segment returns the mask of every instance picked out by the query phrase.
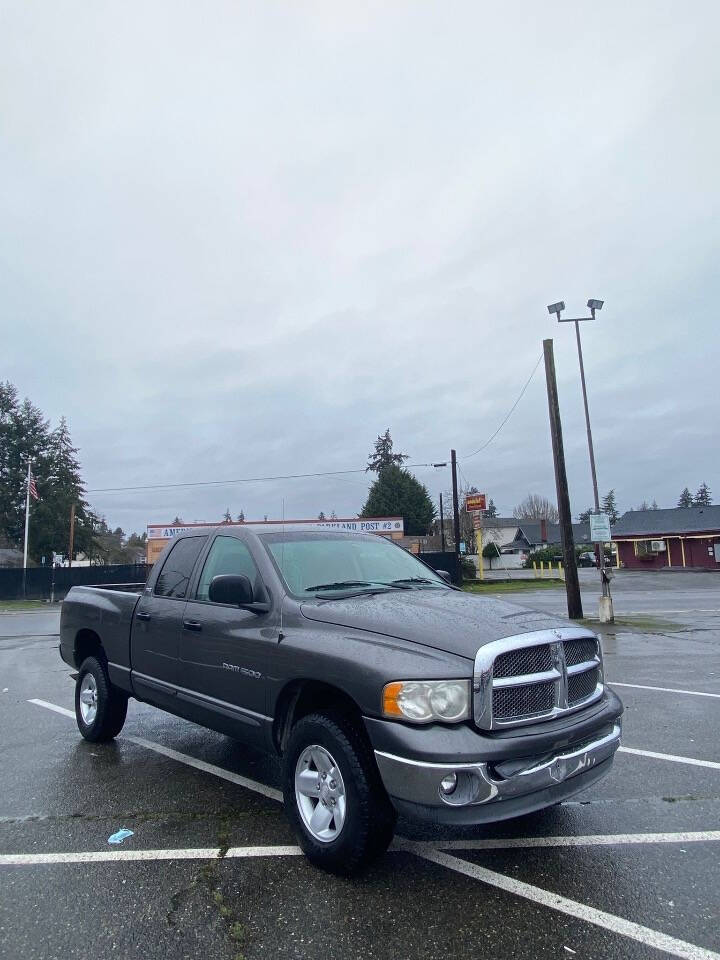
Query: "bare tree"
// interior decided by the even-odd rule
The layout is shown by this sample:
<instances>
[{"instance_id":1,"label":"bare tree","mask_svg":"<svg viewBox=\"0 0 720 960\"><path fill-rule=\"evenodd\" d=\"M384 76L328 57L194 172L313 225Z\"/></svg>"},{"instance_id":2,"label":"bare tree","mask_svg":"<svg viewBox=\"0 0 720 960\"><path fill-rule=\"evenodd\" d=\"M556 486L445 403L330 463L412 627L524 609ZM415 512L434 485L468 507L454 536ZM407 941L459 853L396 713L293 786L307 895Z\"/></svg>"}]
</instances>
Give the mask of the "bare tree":
<instances>
[{"instance_id":1,"label":"bare tree","mask_svg":"<svg viewBox=\"0 0 720 960\"><path fill-rule=\"evenodd\" d=\"M519 519L526 519L537 520L544 519L554 524L559 522L559 515L556 507L548 498L535 494L528 494L528 496L519 504L513 509L513 516Z\"/></svg>"}]
</instances>

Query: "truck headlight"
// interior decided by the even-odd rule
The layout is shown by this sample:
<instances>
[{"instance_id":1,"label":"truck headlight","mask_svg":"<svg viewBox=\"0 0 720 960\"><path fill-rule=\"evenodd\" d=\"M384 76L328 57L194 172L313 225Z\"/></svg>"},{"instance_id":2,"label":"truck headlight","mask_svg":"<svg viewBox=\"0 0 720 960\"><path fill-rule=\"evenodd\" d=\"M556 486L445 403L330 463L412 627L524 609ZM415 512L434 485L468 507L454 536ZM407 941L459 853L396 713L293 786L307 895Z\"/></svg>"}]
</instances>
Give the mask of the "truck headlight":
<instances>
[{"instance_id":1,"label":"truck headlight","mask_svg":"<svg viewBox=\"0 0 720 960\"><path fill-rule=\"evenodd\" d=\"M388 717L399 718L419 723L424 723L436 721L455 722L467 719L470 715L470 680L451 680L419 681L397 681L387 684L383 689L383 714Z\"/></svg>"}]
</instances>

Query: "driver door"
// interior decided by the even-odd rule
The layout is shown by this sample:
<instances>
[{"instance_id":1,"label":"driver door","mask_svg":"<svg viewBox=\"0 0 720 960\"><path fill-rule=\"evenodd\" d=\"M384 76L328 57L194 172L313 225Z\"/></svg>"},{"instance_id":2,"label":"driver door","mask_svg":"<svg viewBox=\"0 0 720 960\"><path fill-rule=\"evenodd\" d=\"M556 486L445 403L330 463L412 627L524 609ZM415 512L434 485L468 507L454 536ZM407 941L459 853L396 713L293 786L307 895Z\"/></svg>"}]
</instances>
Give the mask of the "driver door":
<instances>
[{"instance_id":1,"label":"driver door","mask_svg":"<svg viewBox=\"0 0 720 960\"><path fill-rule=\"evenodd\" d=\"M265 597L265 590L257 567L246 541L236 536L216 535L208 552L193 596L189 597L184 612L180 643L180 680L178 696L203 713L211 714L215 721L222 717L221 725L227 733L264 747L265 728L269 719L265 716L268 664L277 642L277 632L268 629L269 614L257 614L234 606L209 601L209 588L213 577L224 574L245 574L253 585L256 597Z\"/></svg>"}]
</instances>

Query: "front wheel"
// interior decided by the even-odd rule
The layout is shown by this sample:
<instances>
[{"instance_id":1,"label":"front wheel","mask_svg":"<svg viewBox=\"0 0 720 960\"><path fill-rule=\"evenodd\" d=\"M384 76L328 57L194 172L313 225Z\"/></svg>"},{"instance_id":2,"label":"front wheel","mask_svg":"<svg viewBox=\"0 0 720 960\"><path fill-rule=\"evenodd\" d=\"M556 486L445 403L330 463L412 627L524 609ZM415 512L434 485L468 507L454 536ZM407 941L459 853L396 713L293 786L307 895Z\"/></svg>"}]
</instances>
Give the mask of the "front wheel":
<instances>
[{"instance_id":1,"label":"front wheel","mask_svg":"<svg viewBox=\"0 0 720 960\"><path fill-rule=\"evenodd\" d=\"M121 730L125 722L128 700L126 695L111 685L104 664L96 657L88 657L81 665L76 683L75 698L76 721L81 735L90 742L100 742L112 740Z\"/></svg>"},{"instance_id":2,"label":"front wheel","mask_svg":"<svg viewBox=\"0 0 720 960\"><path fill-rule=\"evenodd\" d=\"M347 715L331 712L308 715L301 719L292 730L284 760L284 799L286 812L306 856L315 864L332 872L348 875L354 874L386 850L393 836L396 816L383 787L370 746L363 731Z\"/></svg>"}]
</instances>

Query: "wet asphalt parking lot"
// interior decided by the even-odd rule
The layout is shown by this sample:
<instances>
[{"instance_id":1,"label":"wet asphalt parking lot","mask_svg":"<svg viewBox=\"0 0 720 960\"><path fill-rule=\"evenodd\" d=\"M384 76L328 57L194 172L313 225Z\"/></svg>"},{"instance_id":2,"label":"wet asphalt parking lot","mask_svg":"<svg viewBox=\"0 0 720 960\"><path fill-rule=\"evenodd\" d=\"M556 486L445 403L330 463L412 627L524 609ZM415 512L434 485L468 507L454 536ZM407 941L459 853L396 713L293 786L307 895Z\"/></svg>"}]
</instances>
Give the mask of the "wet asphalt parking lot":
<instances>
[{"instance_id":1,"label":"wet asphalt parking lot","mask_svg":"<svg viewBox=\"0 0 720 960\"><path fill-rule=\"evenodd\" d=\"M299 856L279 803L278 772L272 761L231 740L133 701L121 736L111 745L92 745L81 740L72 715L73 685L56 649L58 616L55 612L0 615L0 953L3 958L157 957L270 958L556 958L655 957L720 958L720 576L709 574L634 574L621 571L613 586L618 625L603 632L607 676L626 703L623 746L608 777L573 800L543 812L490 827L450 830L400 822L394 847L362 877L345 881L318 871ZM524 605L564 612L564 592L545 590L506 597ZM594 571L582 571L586 615L596 612ZM108 845L108 837L123 826L135 832L118 847Z\"/></svg>"}]
</instances>

